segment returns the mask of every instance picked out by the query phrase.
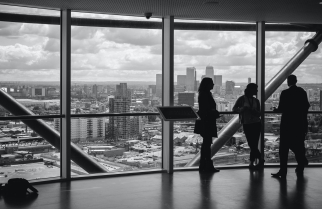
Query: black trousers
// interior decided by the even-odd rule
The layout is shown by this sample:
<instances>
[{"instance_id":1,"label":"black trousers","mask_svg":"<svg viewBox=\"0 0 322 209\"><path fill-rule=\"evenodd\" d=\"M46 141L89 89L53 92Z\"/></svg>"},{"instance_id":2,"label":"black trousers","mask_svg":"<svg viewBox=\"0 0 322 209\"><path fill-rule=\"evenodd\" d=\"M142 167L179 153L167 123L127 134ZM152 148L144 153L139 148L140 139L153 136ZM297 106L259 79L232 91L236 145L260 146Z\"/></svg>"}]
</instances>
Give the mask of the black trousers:
<instances>
[{"instance_id":1,"label":"black trousers","mask_svg":"<svg viewBox=\"0 0 322 209\"><path fill-rule=\"evenodd\" d=\"M203 142L201 146L200 159L199 169L202 170L206 169L210 169L214 167L213 165L213 161L211 159L211 151L212 137L203 136Z\"/></svg>"},{"instance_id":2,"label":"black trousers","mask_svg":"<svg viewBox=\"0 0 322 209\"><path fill-rule=\"evenodd\" d=\"M258 123L244 124L243 125L244 132L249 146L251 151L250 154L250 161L254 162L256 158L259 159L261 159L261 154L259 150L258 149L258 145L260 133L261 124L259 121Z\"/></svg>"},{"instance_id":3,"label":"black trousers","mask_svg":"<svg viewBox=\"0 0 322 209\"><path fill-rule=\"evenodd\" d=\"M284 139L281 136L279 148L280 162L280 172L287 173L287 166L289 150L290 149L294 152L298 165L297 167L297 171L303 171L305 166L307 165L308 161L305 155L305 148L303 136L302 138L295 138L297 137Z\"/></svg>"}]
</instances>

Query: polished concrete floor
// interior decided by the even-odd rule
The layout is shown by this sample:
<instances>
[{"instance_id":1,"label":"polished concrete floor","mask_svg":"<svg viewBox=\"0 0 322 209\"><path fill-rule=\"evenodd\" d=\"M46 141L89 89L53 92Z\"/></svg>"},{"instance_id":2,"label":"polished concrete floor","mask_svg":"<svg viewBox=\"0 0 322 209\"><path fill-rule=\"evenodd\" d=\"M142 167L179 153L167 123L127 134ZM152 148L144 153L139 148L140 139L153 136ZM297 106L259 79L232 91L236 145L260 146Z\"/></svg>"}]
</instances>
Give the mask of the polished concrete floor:
<instances>
[{"instance_id":1,"label":"polished concrete floor","mask_svg":"<svg viewBox=\"0 0 322 209\"><path fill-rule=\"evenodd\" d=\"M117 177L113 177L85 180L78 180L67 183L53 183L37 185L35 186L39 191L39 196L32 200L9 201L2 198L0 200L0 209L19 208L48 209L101 209L105 208L118 209L166 209L170 208L181 209L195 209L200 208L205 209L209 208L216 209L263 209L267 208L272 209L285 208L296 209L296 208L315 209L322 208L322 168L307 168L303 178L297 178L294 172L294 168L289 168L289 173L286 180L282 180L271 177L270 173L278 170L275 168L267 168L263 171L252 172L247 169L236 169L222 170L221 172L213 174L201 174L197 171L178 171L171 175L163 173Z\"/></svg>"}]
</instances>

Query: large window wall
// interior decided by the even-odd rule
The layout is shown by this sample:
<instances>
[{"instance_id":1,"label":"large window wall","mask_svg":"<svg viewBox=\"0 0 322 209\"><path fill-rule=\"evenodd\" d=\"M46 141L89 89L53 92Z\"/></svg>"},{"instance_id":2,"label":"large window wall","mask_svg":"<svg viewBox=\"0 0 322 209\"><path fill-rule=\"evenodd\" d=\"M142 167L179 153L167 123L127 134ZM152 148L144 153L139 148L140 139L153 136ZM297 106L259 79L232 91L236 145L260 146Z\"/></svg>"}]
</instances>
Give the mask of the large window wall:
<instances>
[{"instance_id":1,"label":"large window wall","mask_svg":"<svg viewBox=\"0 0 322 209\"><path fill-rule=\"evenodd\" d=\"M68 41L71 37L71 85L67 86L60 68L69 64L60 60L60 46L67 43L60 40L59 11L50 11L18 7L0 6L0 11L22 15L28 19L28 15L38 15L40 23L0 22L1 76L1 90L5 96L12 97L17 104L22 104L25 109L24 113L14 112L18 108L1 107L1 130L0 134L1 154L1 170L7 178L21 175L28 179L35 179L59 176L65 177L97 173L103 170L108 173L149 170L157 168L167 169L171 163L164 163L164 159L174 159L173 167L185 167L199 151L202 140L200 136L193 134L194 122L188 121L174 122L173 135L174 153L165 151L163 135L171 125L164 131L162 124L155 107L162 105L162 67L166 63L162 58L162 26L161 19L150 19L148 23L142 18L72 12L71 36L64 37ZM236 115L230 112L238 96L242 95L247 82L255 82L256 70L256 39L255 24L249 24L241 32L230 23L229 30L219 31L206 25L207 31L188 24L215 24L215 22L189 21L177 20L174 25L174 66L174 70L169 72L174 76L174 91L169 93L174 95L174 105L190 105L197 109L197 89L203 76L213 76L215 85L213 95L217 103L217 109L224 114L217 122L217 131L221 130ZM267 72L266 81L275 74L276 69L295 52L312 33L275 33L270 32L266 34ZM249 149L241 127L225 144L213 158L215 165L225 165L248 164ZM304 62L304 67L298 69L302 78L311 85L303 86L308 93L313 110L318 110L319 86L311 84L319 81L315 71L320 65L321 49ZM317 114L309 117L310 130L309 139L306 144L308 157L316 154L319 149L318 137L320 118ZM272 154L276 147L270 148L266 143L278 135L276 123L265 135L265 154ZM61 114L67 97L61 97L61 86L65 86L63 92L70 91L71 108L67 111L72 116ZM68 125L60 122L70 116L70 137L65 133L60 136ZM60 139L64 147L69 139L72 151L60 149ZM9 171L16 166L6 166L14 161L20 166L16 173ZM47 132L43 133L31 121L40 122L40 127L45 127ZM42 159L42 162L23 163L18 164L22 161ZM41 15L53 16L51 24L44 24L49 18ZM278 121L278 115L269 115L264 119L274 118ZM66 165L70 165L71 173L66 175ZM192 69L192 85L187 80ZM180 93L187 93L187 97L178 98ZM166 91L163 98L170 97ZM312 158L312 162L318 162L318 159ZM272 104L278 103L273 97ZM54 137L46 138L46 134ZM287 53L284 57L283 50Z\"/></svg>"},{"instance_id":2,"label":"large window wall","mask_svg":"<svg viewBox=\"0 0 322 209\"><path fill-rule=\"evenodd\" d=\"M3 184L10 178L16 177L30 180L47 178L60 176L60 167L59 163L60 147L60 136L59 132L44 133L44 130L54 129L54 119L60 119L60 25L28 23L28 18L24 22L16 22L0 21L0 86L1 90L0 109L0 180ZM0 12L9 14L30 15L50 15L59 17L59 11L9 6L0 5Z\"/></svg>"},{"instance_id":3,"label":"large window wall","mask_svg":"<svg viewBox=\"0 0 322 209\"><path fill-rule=\"evenodd\" d=\"M71 141L83 150L89 157L94 159L102 165L109 172L135 171L162 168L162 126L156 107L161 105L162 88L160 78L162 71L162 29L151 29L108 27L72 26L71 33L71 112L73 116L71 120ZM94 19L116 20L120 21L129 20L131 17L72 12L72 17ZM147 21L142 18L131 18L129 25L134 21ZM149 21L160 22L161 19L153 18ZM149 115L143 113L155 113ZM77 164L71 164L73 168Z\"/></svg>"}]
</instances>

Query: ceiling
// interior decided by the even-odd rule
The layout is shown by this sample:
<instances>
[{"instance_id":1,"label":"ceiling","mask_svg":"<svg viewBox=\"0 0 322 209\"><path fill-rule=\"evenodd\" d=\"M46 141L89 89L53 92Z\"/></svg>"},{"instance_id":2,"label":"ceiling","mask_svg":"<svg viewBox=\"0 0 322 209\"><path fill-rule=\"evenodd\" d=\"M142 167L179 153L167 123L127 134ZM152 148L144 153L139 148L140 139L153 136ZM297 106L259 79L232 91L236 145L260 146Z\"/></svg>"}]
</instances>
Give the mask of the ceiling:
<instances>
[{"instance_id":1,"label":"ceiling","mask_svg":"<svg viewBox=\"0 0 322 209\"><path fill-rule=\"evenodd\" d=\"M322 0L0 0L1 4L20 5L43 8L66 9L70 9L74 10L101 13L126 15L141 16L146 12L152 12L154 17L174 16L175 18L186 19L196 19L226 21L251 22L262 21L278 23L301 23L322 24Z\"/></svg>"}]
</instances>

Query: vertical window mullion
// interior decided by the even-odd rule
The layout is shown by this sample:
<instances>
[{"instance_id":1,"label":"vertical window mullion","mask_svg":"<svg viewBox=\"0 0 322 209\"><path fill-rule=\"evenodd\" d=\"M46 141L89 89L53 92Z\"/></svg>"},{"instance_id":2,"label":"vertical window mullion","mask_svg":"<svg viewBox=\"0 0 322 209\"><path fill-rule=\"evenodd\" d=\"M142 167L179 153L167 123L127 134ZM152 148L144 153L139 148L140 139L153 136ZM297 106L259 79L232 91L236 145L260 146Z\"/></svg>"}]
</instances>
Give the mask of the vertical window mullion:
<instances>
[{"instance_id":1,"label":"vertical window mullion","mask_svg":"<svg viewBox=\"0 0 322 209\"><path fill-rule=\"evenodd\" d=\"M264 124L265 113L264 115L265 109L265 22L257 22L256 25L256 82L258 86L258 91L257 98L259 99L261 108L261 131L259 145L259 149L263 159L264 157L264 131L265 129Z\"/></svg>"},{"instance_id":2,"label":"vertical window mullion","mask_svg":"<svg viewBox=\"0 0 322 209\"><path fill-rule=\"evenodd\" d=\"M162 54L162 106L174 106L174 95L173 97L174 91L174 16L163 17L162 40L162 49L163 47ZM162 138L163 142L162 147L163 152L162 153L162 168L166 170L169 173L173 173L173 121L162 121Z\"/></svg>"},{"instance_id":3,"label":"vertical window mullion","mask_svg":"<svg viewBox=\"0 0 322 209\"><path fill-rule=\"evenodd\" d=\"M61 71L61 114L65 115L65 117L61 119L61 177L65 179L71 179L71 160L70 156L71 150L71 132L70 101L70 95L71 73L71 10L67 9L65 10L61 10Z\"/></svg>"}]
</instances>

